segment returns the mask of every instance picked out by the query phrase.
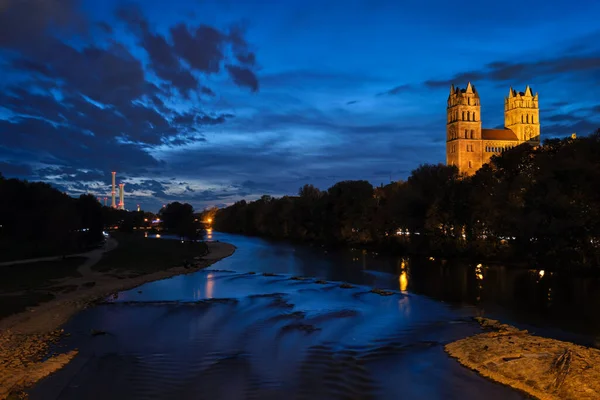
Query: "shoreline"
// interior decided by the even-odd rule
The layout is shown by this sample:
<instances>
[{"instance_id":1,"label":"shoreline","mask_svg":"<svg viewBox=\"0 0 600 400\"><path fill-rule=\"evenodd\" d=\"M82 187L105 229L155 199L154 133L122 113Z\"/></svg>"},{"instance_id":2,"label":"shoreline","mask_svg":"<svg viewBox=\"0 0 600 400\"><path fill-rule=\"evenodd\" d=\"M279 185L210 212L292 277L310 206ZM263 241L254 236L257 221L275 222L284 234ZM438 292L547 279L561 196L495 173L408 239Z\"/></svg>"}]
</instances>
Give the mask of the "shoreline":
<instances>
[{"instance_id":1,"label":"shoreline","mask_svg":"<svg viewBox=\"0 0 600 400\"><path fill-rule=\"evenodd\" d=\"M174 276L193 273L205 268L224 258L231 256L235 252L236 246L223 242L208 242L209 254L196 261L191 268L174 267L160 271L133 277L113 275L109 272L93 272L95 285L77 290L73 292L57 294L55 299L31 308L23 312L9 316L0 320L0 400L5 399L14 391L29 386L67 364L77 354L76 350L64 354L52 355L46 359L49 346L60 339L64 332L60 327L78 312L92 305L101 299L109 296L113 293L132 289L149 282L170 278ZM67 278L61 283L66 284L77 282L81 278Z\"/></svg>"},{"instance_id":2,"label":"shoreline","mask_svg":"<svg viewBox=\"0 0 600 400\"><path fill-rule=\"evenodd\" d=\"M502 324L495 320L475 318L487 332L461 339L446 345L443 350L462 365L493 381L506 385L541 400L576 399L600 399L600 350L583 346L568 342L537 336L509 325Z\"/></svg>"}]
</instances>

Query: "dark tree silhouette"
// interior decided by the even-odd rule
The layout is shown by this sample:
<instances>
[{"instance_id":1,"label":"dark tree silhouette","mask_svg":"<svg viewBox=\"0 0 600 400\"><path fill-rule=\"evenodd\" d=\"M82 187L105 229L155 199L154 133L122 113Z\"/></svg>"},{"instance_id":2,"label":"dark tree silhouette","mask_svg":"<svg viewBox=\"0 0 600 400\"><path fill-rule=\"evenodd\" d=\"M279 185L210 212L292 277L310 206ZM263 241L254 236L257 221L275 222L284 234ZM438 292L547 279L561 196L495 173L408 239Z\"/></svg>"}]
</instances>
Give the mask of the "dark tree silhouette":
<instances>
[{"instance_id":1,"label":"dark tree silhouette","mask_svg":"<svg viewBox=\"0 0 600 400\"><path fill-rule=\"evenodd\" d=\"M228 232L331 243L360 243L411 252L445 255L473 255L485 259L527 259L563 265L584 265L598 267L600 263L600 130L587 137L548 140L537 149L524 144L496 156L472 177L459 176L456 167L441 165L423 165L413 171L406 182L395 182L374 189L367 181L346 181L337 183L324 192L309 184L300 187L297 197L273 198L267 195L254 202L240 201L215 213L214 229Z\"/></svg>"}]
</instances>

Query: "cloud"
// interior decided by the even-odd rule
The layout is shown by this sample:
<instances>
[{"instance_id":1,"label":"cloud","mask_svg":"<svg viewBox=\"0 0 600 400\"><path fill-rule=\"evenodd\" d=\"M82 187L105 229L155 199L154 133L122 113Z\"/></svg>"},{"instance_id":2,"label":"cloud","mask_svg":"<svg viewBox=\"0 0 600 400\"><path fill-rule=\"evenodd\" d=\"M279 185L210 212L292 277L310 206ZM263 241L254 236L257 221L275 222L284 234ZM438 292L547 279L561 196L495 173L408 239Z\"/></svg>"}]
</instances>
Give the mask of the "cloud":
<instances>
[{"instance_id":1,"label":"cloud","mask_svg":"<svg viewBox=\"0 0 600 400\"><path fill-rule=\"evenodd\" d=\"M396 95L403 94L411 90L412 86L408 84L403 84L386 91L378 93L377 96L392 95Z\"/></svg>"},{"instance_id":2,"label":"cloud","mask_svg":"<svg viewBox=\"0 0 600 400\"><path fill-rule=\"evenodd\" d=\"M24 164L7 162L3 161L0 161L0 173L5 177L28 177L32 175L32 168L28 165Z\"/></svg>"},{"instance_id":3,"label":"cloud","mask_svg":"<svg viewBox=\"0 0 600 400\"><path fill-rule=\"evenodd\" d=\"M227 65L226 67L228 71L234 82L240 86L244 86L250 88L254 92L258 91L259 87L258 80L256 76L252 71L247 68L233 65Z\"/></svg>"},{"instance_id":4,"label":"cloud","mask_svg":"<svg viewBox=\"0 0 600 400\"><path fill-rule=\"evenodd\" d=\"M166 169L166 162L155 156L155 149L167 146L172 148L207 142L202 129L226 123L234 117L232 113L211 109L202 99L217 98L217 93L205 83L208 76L218 74L244 88L258 91L258 80L252 71L256 64L256 56L245 39L243 30L238 28L222 31L207 25L188 26L181 24L172 25L165 36L157 33L138 7L122 7L114 12L134 41L127 40L119 26L100 21L91 21L89 15L82 13L77 0L1 0L0 27L0 63L7 78L1 83L0 102L3 108L0 112L0 159L5 170L46 180L78 192L108 181L107 171L117 170L122 177L159 176ZM166 195L167 189L154 187L155 193ZM78 35L77 41L71 40L74 33Z\"/></svg>"},{"instance_id":5,"label":"cloud","mask_svg":"<svg viewBox=\"0 0 600 400\"><path fill-rule=\"evenodd\" d=\"M459 73L448 79L436 80L428 80L424 82L426 86L431 88L450 87L451 84L482 81L505 82L544 82L560 75L563 79L567 74L570 78L580 78L584 75L593 77L596 82L600 82L600 51L597 49L586 54L573 54L569 56L563 56L525 62L516 62L498 61L487 64L482 70Z\"/></svg>"},{"instance_id":6,"label":"cloud","mask_svg":"<svg viewBox=\"0 0 600 400\"><path fill-rule=\"evenodd\" d=\"M235 61L243 65L228 64L227 68L234 82L240 86L247 87L254 91L258 91L258 79L249 68L255 65L256 55L248 49L248 45L243 36L243 30L234 27L229 35L213 27L201 24L196 27L190 27L182 23L172 26L169 30L169 38L150 31L150 25L138 7L129 5L119 8L116 13L118 18L125 23L138 37L141 45L147 52L151 61L151 67L159 77L171 83L186 97L190 90L214 97L214 93L211 89L199 84L198 73L207 76L219 73L225 64ZM233 57L228 56L230 48L233 52Z\"/></svg>"},{"instance_id":7,"label":"cloud","mask_svg":"<svg viewBox=\"0 0 600 400\"><path fill-rule=\"evenodd\" d=\"M579 118L576 120L564 120L554 124L546 125L542 125L542 137L563 137L575 133L579 135L586 135L591 133L600 128L600 120L593 121L588 119Z\"/></svg>"},{"instance_id":8,"label":"cloud","mask_svg":"<svg viewBox=\"0 0 600 400\"><path fill-rule=\"evenodd\" d=\"M0 5L0 47L11 48L21 48L27 46L34 46L44 39L50 31L58 31L62 33L76 33L83 34L87 32L87 22L80 12L78 6L79 0L1 0Z\"/></svg>"}]
</instances>

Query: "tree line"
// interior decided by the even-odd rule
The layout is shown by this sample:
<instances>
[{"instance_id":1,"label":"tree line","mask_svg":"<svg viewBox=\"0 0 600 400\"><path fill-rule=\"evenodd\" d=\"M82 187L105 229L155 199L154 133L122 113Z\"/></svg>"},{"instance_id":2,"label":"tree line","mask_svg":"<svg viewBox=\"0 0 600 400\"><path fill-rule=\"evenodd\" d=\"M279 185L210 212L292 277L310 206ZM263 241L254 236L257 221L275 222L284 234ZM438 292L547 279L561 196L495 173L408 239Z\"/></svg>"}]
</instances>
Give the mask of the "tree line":
<instances>
[{"instance_id":1,"label":"tree line","mask_svg":"<svg viewBox=\"0 0 600 400\"><path fill-rule=\"evenodd\" d=\"M475 256L489 260L509 260L599 267L600 263L600 130L588 137L545 140L544 145L536 148L523 144L494 157L472 176L460 176L456 167L443 165L422 165L413 171L407 180L374 187L367 181L342 181L323 191L308 184L300 189L298 195L275 198L266 195L253 202L240 201L217 212L214 217L214 228L220 231L285 239L312 241L332 245L344 244L373 246L403 253L455 256Z\"/></svg>"},{"instance_id":2,"label":"tree line","mask_svg":"<svg viewBox=\"0 0 600 400\"><path fill-rule=\"evenodd\" d=\"M156 214L150 212L119 210L103 206L93 194L84 194L76 199L42 182L31 182L15 179L6 179L0 172L0 261L72 254L89 250L101 244L104 239L103 231L116 229L126 232L132 232L136 229L158 229L194 240L202 240L203 230L191 205L176 202L168 204ZM161 223L152 223L158 219Z\"/></svg>"}]
</instances>

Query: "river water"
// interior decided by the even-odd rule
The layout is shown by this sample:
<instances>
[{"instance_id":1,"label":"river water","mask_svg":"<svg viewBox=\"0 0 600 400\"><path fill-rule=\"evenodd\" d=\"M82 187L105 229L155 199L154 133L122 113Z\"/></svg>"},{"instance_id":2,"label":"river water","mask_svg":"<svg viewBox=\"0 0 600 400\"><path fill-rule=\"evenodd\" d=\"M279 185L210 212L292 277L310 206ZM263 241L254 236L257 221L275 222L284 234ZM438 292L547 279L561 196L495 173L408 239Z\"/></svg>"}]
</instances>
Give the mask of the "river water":
<instances>
[{"instance_id":1,"label":"river water","mask_svg":"<svg viewBox=\"0 0 600 400\"><path fill-rule=\"evenodd\" d=\"M236 253L205 270L147 284L120 294L73 317L64 328L72 334L60 344L65 348L79 348L80 354L65 368L36 385L30 392L31 399L481 399L523 399L523 394L484 379L447 356L443 350L444 344L481 331L471 317L479 315L497 317L544 335L595 345L600 334L600 318L597 312L600 301L597 279L565 279L545 271L513 270L498 266L444 263L438 260L392 258L356 250L334 251L243 236L211 233L209 238L237 245ZM373 287L394 291L389 297L370 292ZM91 328L106 331L106 335L90 336Z\"/></svg>"}]
</instances>

